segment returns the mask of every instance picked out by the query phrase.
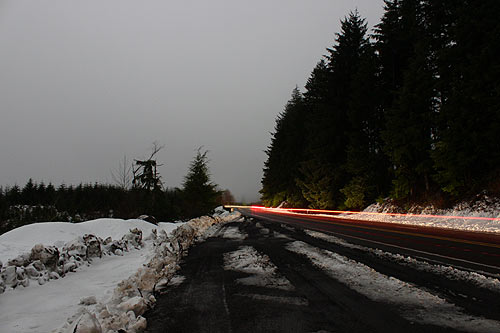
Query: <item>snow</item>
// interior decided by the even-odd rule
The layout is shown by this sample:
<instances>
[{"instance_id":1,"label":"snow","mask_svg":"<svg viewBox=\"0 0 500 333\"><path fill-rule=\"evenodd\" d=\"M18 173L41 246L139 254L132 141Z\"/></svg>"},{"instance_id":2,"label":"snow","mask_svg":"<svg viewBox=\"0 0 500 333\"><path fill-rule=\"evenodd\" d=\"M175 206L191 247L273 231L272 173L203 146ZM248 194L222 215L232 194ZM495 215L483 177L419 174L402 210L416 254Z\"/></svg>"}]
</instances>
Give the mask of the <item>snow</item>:
<instances>
[{"instance_id":1,"label":"snow","mask_svg":"<svg viewBox=\"0 0 500 333\"><path fill-rule=\"evenodd\" d=\"M485 276L476 272L465 271L449 266L435 264L431 264L425 261L388 252L378 249L374 249L350 243L331 235L315 231L305 230L306 234L338 245L371 253L379 257L387 259L402 265L411 267L424 272L430 272L444 276L449 279L467 282L470 282L480 287L492 290L493 291L500 292L500 280L490 277Z\"/></svg>"},{"instance_id":2,"label":"snow","mask_svg":"<svg viewBox=\"0 0 500 333\"><path fill-rule=\"evenodd\" d=\"M247 236L247 235L243 233L236 227L228 227L223 233L222 237L227 239L236 240L244 240Z\"/></svg>"},{"instance_id":3,"label":"snow","mask_svg":"<svg viewBox=\"0 0 500 333\"><path fill-rule=\"evenodd\" d=\"M294 289L290 282L278 272L277 267L273 264L268 256L260 253L254 248L250 246L240 246L237 251L229 252L224 254L224 269L242 272L250 275L250 276L238 279L237 282L246 285L265 287L286 290L292 290Z\"/></svg>"},{"instance_id":4,"label":"snow","mask_svg":"<svg viewBox=\"0 0 500 333\"><path fill-rule=\"evenodd\" d=\"M80 308L80 300L87 297L94 296L99 302L105 302L111 298L113 289L120 281L134 273L146 260L148 253L148 247L140 250L133 250L123 256L109 256L94 260L91 266L83 266L80 271L68 274L67 276L56 281L52 281L42 286L33 283L27 288L9 290L0 295L0 332L49 332L63 323Z\"/></svg>"},{"instance_id":5,"label":"snow","mask_svg":"<svg viewBox=\"0 0 500 333\"><path fill-rule=\"evenodd\" d=\"M382 204L376 203L369 206L361 212L343 211L325 211L309 209L277 208L267 208L259 207L259 209L302 215L302 214L332 217L341 217L344 219L350 219L402 224L436 227L470 231L500 233L500 198L494 198L481 194L473 202L464 202L457 204L452 209L439 209L433 206L424 206L414 205L404 211L399 207L392 203L390 199L386 199Z\"/></svg>"},{"instance_id":6,"label":"snow","mask_svg":"<svg viewBox=\"0 0 500 333\"><path fill-rule=\"evenodd\" d=\"M102 257L87 258L72 272L67 272L63 278L48 281L44 286L33 282L26 288L19 286L14 289L8 286L5 292L0 294L0 332L18 333L51 332L115 332L122 329L128 332L142 332L146 326L146 320L141 316L147 307L154 305L155 301L151 291L164 280L167 284L175 274L180 260L190 245L204 236L207 231L213 232L218 224L241 219L241 214L219 211L211 217L201 217L185 223L160 223L156 225L140 220L101 219L75 224L63 222L36 223L13 230L0 236L1 261L5 264L11 259L30 252L34 244L54 245L61 249L66 245L78 243L75 239L82 240L83 234L93 234L103 239L111 236L113 240L128 243L128 249L117 251L122 255L115 255L107 250ZM137 234L129 231L135 228L139 229L144 237L138 243ZM103 249L111 245L102 243ZM178 276L175 283L182 281Z\"/></svg>"},{"instance_id":7,"label":"snow","mask_svg":"<svg viewBox=\"0 0 500 333\"><path fill-rule=\"evenodd\" d=\"M61 222L54 222L34 223L20 227L0 235L0 261L7 263L8 259L12 259L23 253L29 253L35 244L54 245L61 248L65 243L73 240L86 234L92 234L103 239L110 237L114 240L120 239L131 229L137 228L142 231L144 236L149 235L153 229L164 230L168 233L183 223L169 223L161 222L157 225L141 220L136 219L128 220L105 218L107 219L98 219L79 223Z\"/></svg>"},{"instance_id":8,"label":"snow","mask_svg":"<svg viewBox=\"0 0 500 333\"><path fill-rule=\"evenodd\" d=\"M414 206L407 211L412 215L402 216L391 216L390 213L397 213L397 207L389 203L381 204L376 203L369 206L360 214L341 214L342 218L355 219L414 225L418 225L472 231L491 232L500 233L500 201L492 198L485 197L471 204L464 203L458 204L454 207L450 209L438 209L431 206L426 207ZM450 216L455 218L443 218L444 216ZM437 215L443 217L429 216L424 215ZM386 213L383 215L371 213Z\"/></svg>"},{"instance_id":9,"label":"snow","mask_svg":"<svg viewBox=\"0 0 500 333\"><path fill-rule=\"evenodd\" d=\"M286 304L298 306L308 306L309 304L308 300L303 298L297 297L280 296L276 296L257 294L248 294L238 293L234 295L236 296L247 297L252 299L257 300L276 303Z\"/></svg>"},{"instance_id":10,"label":"snow","mask_svg":"<svg viewBox=\"0 0 500 333\"><path fill-rule=\"evenodd\" d=\"M500 332L500 322L470 315L464 313L462 309L433 294L414 285L380 273L365 265L333 252L315 247L300 241L295 241L287 245L287 249L292 252L304 255L315 265L323 270L333 278L346 285L353 290L364 295L374 301L392 304L404 318L416 322L447 327L458 330L472 332Z\"/></svg>"}]
</instances>

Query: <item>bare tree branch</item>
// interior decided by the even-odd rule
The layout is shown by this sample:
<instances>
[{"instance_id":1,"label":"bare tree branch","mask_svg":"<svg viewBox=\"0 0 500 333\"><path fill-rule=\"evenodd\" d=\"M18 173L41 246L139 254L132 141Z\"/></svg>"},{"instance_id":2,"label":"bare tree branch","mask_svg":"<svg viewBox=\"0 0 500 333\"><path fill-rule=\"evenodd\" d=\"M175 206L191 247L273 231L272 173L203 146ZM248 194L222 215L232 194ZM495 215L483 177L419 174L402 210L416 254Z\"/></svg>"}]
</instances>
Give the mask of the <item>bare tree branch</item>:
<instances>
[{"instance_id":1,"label":"bare tree branch","mask_svg":"<svg viewBox=\"0 0 500 333\"><path fill-rule=\"evenodd\" d=\"M111 174L112 178L116 185L123 189L129 189L132 183L133 175L132 176L133 168L131 163L130 165L125 154L123 158L123 159L120 163L117 169L113 170L111 170Z\"/></svg>"}]
</instances>

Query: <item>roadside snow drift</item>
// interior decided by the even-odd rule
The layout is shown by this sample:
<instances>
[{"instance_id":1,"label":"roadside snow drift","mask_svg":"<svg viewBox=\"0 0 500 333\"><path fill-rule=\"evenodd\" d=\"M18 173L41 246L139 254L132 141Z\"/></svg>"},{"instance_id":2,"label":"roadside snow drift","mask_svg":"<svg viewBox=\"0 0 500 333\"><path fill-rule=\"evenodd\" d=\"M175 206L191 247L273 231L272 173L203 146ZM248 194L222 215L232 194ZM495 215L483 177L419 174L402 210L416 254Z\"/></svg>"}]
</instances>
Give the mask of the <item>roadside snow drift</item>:
<instances>
[{"instance_id":1,"label":"roadside snow drift","mask_svg":"<svg viewBox=\"0 0 500 333\"><path fill-rule=\"evenodd\" d=\"M0 235L0 261L7 263L8 259L12 259L21 254L30 252L32 248L35 244L53 245L59 248L66 243L86 234L92 234L103 239L110 237L114 240L119 240L132 229L137 229L141 230L143 235L149 235L153 229L162 230L168 233L180 225L173 223L160 223L157 225L141 220L136 219L128 220L105 218L78 223L60 222L50 222L29 224L15 229Z\"/></svg>"},{"instance_id":2,"label":"roadside snow drift","mask_svg":"<svg viewBox=\"0 0 500 333\"><path fill-rule=\"evenodd\" d=\"M342 218L355 219L393 223L427 226L471 231L490 232L500 233L500 199L485 197L472 204L462 203L457 205L451 209L438 209L432 206L426 207L415 206L404 212L410 214L405 216L375 215L370 213L398 213L398 208L390 203L378 204L373 204L369 206L360 214L348 215L350 214L341 214ZM456 218L450 218L434 217L430 216L426 217L421 215L452 216ZM491 218L489 220L479 218ZM479 219L470 219L475 217ZM467 217L465 219L459 217Z\"/></svg>"},{"instance_id":3,"label":"roadside snow drift","mask_svg":"<svg viewBox=\"0 0 500 333\"><path fill-rule=\"evenodd\" d=\"M130 332L142 332L146 327L146 321L141 315L155 303L153 291L168 283L177 269L179 261L190 245L211 231L216 224L240 219L240 213L230 214L219 209L213 217L204 216L185 223L160 223L156 225L140 220L102 219L75 224L60 222L31 224L11 231L0 236L0 285L0 332L116 332L121 329Z\"/></svg>"}]
</instances>

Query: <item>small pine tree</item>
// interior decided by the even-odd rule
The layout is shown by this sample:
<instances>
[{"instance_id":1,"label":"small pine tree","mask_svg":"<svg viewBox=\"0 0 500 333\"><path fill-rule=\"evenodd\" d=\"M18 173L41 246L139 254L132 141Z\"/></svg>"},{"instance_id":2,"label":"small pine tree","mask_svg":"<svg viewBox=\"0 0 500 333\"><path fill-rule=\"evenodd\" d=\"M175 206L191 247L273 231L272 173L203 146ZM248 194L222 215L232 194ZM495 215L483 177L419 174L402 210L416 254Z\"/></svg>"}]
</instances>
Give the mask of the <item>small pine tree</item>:
<instances>
[{"instance_id":1,"label":"small pine tree","mask_svg":"<svg viewBox=\"0 0 500 333\"><path fill-rule=\"evenodd\" d=\"M34 205L36 200L36 191L37 185L33 182L32 178L30 178L22 190L21 193L23 203L29 205Z\"/></svg>"},{"instance_id":2,"label":"small pine tree","mask_svg":"<svg viewBox=\"0 0 500 333\"><path fill-rule=\"evenodd\" d=\"M183 184L183 195L185 206L184 208L186 217L197 217L209 213L212 209L216 207L216 201L220 194L217 190L217 186L210 181L210 177L208 165L207 151L202 152L200 146L194 159L191 163Z\"/></svg>"}]
</instances>

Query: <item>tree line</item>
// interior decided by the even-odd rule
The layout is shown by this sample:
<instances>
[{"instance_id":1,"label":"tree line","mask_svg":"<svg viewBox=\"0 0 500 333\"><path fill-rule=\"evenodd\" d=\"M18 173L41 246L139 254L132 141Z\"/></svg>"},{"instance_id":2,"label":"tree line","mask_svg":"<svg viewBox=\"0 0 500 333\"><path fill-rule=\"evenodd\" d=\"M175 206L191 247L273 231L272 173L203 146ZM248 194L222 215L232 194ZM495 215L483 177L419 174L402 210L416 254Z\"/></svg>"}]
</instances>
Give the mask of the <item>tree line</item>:
<instances>
[{"instance_id":1,"label":"tree line","mask_svg":"<svg viewBox=\"0 0 500 333\"><path fill-rule=\"evenodd\" d=\"M5 188L0 188L0 234L25 224L35 222L66 221L76 222L103 217L136 218L143 214L153 216L159 221L169 221L192 218L209 213L218 205L234 202L234 198L229 190L220 191L215 183L211 182L208 164L207 151L198 150L190 165L184 180L182 188L164 188L161 178L157 170L157 162L154 155L162 148L154 145L153 152L150 157L144 160L135 160L133 166L126 166L126 158L118 173L114 177L117 184L81 184L76 186L62 184L57 187L50 183L46 185L44 182L37 183L30 179L22 188L17 185Z\"/></svg>"},{"instance_id":2,"label":"tree line","mask_svg":"<svg viewBox=\"0 0 500 333\"><path fill-rule=\"evenodd\" d=\"M337 34L333 45L312 71L302 94L297 87L283 110L278 116L265 161L261 192L264 205L275 206L285 201L292 206L323 208L360 209L377 200L388 196L401 203L420 202L447 204L485 190L496 195L500 194L500 56L500 19L500 2L495 0L476 1L386 0L381 21L369 35L366 22L356 10L341 21L341 31Z\"/></svg>"}]
</instances>

